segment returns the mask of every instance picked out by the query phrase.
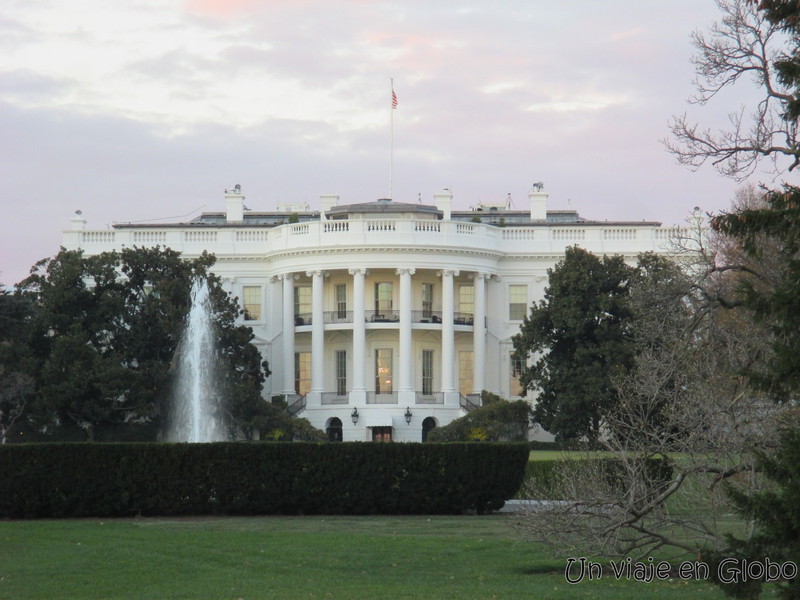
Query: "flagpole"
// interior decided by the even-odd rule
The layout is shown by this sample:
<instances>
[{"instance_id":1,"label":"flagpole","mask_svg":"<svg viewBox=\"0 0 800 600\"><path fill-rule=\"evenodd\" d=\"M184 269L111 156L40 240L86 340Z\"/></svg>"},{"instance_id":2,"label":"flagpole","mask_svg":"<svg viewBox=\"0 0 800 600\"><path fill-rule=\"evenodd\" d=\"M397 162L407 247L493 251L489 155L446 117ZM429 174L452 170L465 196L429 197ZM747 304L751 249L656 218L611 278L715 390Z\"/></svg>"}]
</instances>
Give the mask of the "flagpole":
<instances>
[{"instance_id":1,"label":"flagpole","mask_svg":"<svg viewBox=\"0 0 800 600\"><path fill-rule=\"evenodd\" d=\"M390 78L391 93L390 112L390 153L389 186L389 199L393 200L393 117L395 106L395 96L393 88L393 78Z\"/></svg>"}]
</instances>

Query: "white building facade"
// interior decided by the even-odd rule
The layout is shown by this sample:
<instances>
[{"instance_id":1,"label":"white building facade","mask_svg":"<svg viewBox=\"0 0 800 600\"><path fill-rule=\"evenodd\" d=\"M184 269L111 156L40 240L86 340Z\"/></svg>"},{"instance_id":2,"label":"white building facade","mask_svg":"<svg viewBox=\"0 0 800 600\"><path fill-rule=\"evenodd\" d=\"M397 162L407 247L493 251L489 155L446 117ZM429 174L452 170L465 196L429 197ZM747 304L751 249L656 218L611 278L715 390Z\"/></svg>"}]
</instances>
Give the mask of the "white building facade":
<instances>
[{"instance_id":1,"label":"white building facade","mask_svg":"<svg viewBox=\"0 0 800 600\"><path fill-rule=\"evenodd\" d=\"M597 222L583 219L574 211L547 211L547 194L538 183L528 194L526 210L513 210L508 204L479 206L467 211L451 211L452 194L447 190L435 195L433 205L402 203L389 200L343 205L337 196L322 196L317 212L302 206L281 206L270 212L247 211L239 185L225 193L226 212L206 213L190 222L169 224L117 224L110 230L89 231L80 214L72 220L72 230L64 232L64 247L92 254L134 246L168 246L189 259L207 251L218 257L214 270L230 293L238 297L243 310L242 321L253 329L257 346L273 372L265 386L265 397L280 395L287 399L291 410L334 438L349 441L422 441L432 428L448 424L479 404L480 390L487 390L506 398L520 398L519 368L512 358L512 341L531 304L543 297L548 271L563 257L566 247L576 245L597 254L620 254L632 262L644 251L664 252L675 231L654 222Z\"/></svg>"}]
</instances>

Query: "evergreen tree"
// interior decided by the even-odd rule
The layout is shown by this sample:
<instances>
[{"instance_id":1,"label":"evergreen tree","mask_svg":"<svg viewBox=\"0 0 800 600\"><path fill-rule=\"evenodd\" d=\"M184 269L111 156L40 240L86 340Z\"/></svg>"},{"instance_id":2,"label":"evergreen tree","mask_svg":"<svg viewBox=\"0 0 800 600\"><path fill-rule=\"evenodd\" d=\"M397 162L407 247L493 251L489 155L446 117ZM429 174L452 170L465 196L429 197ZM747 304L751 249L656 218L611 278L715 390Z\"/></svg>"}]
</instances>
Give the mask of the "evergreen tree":
<instances>
[{"instance_id":1,"label":"evergreen tree","mask_svg":"<svg viewBox=\"0 0 800 600\"><path fill-rule=\"evenodd\" d=\"M525 389L538 391L533 419L559 440L577 440L585 438L594 443L600 435L603 417L615 402L616 393L610 379L614 374L628 369L632 361L632 345L626 330L626 323L630 315L627 299L630 283L637 271L625 263L621 256L596 256L578 247L566 249L565 258L549 271L549 284L542 299L524 319L520 331L513 339L515 358L523 363L520 380ZM533 364L526 364L530 357Z\"/></svg>"},{"instance_id":2,"label":"evergreen tree","mask_svg":"<svg viewBox=\"0 0 800 600\"><path fill-rule=\"evenodd\" d=\"M234 426L240 413L247 413L249 405L262 405L261 388L269 370L251 341L254 335L249 327L235 324L240 308L221 287L218 278L207 271L216 259L206 254L188 262L173 250L158 247L129 249L87 257L80 251L61 251L58 255L35 265L30 276L20 284L20 295L33 303L31 316L19 339L19 352L27 355L27 372L37 384L28 409L29 420L38 430L51 431L69 423L80 428L90 440L96 437L97 429L111 425L145 425L154 431L163 419L171 387L174 358L189 307L191 282L197 277L207 278L214 307L220 363L223 367L224 397L230 401L226 408Z\"/></svg>"},{"instance_id":3,"label":"evergreen tree","mask_svg":"<svg viewBox=\"0 0 800 600\"><path fill-rule=\"evenodd\" d=\"M772 247L777 248L781 269L770 278L756 277L742 280L742 302L756 320L766 324L771 332L771 354L761 369L747 372L749 379L756 387L768 392L775 401L795 406L800 390L800 258L800 188L788 187L783 190L767 193L767 208L742 210L716 217L711 224L718 231L742 241L745 252L758 258L764 236L773 241ZM772 455L762 452L757 456L763 471L770 483L765 490L747 494L731 488L730 493L741 514L756 524L754 536L747 538L730 537L729 554L746 559L788 560L800 565L800 429L796 421L796 413L790 411L783 430L778 450ZM762 589L759 581L747 586L721 585L725 593L739 597L757 597ZM782 598L800 598L800 580L796 579L780 584Z\"/></svg>"},{"instance_id":4,"label":"evergreen tree","mask_svg":"<svg viewBox=\"0 0 800 600\"><path fill-rule=\"evenodd\" d=\"M33 389L33 380L24 371L23 354L19 352L19 342L31 305L20 296L0 285L0 443L6 443L9 431L23 414L29 397Z\"/></svg>"}]
</instances>

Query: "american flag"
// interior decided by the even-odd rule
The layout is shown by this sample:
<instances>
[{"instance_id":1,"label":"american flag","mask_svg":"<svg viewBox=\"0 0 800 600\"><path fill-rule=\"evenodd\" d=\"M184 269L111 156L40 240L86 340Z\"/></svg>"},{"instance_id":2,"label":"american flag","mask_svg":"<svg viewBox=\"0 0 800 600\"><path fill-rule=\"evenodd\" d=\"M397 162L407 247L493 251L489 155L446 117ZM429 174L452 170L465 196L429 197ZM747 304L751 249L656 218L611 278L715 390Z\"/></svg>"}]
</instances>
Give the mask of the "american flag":
<instances>
[{"instance_id":1,"label":"american flag","mask_svg":"<svg viewBox=\"0 0 800 600\"><path fill-rule=\"evenodd\" d=\"M393 89L392 90L392 109L396 109L398 104L398 101L397 96Z\"/></svg>"}]
</instances>

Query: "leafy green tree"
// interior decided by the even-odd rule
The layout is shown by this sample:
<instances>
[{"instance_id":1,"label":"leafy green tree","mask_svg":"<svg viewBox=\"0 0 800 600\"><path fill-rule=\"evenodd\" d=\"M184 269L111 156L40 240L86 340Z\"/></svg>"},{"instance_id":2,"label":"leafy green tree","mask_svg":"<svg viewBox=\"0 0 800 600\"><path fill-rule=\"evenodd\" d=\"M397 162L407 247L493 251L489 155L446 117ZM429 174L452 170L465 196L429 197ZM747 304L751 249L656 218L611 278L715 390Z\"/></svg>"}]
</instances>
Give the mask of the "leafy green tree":
<instances>
[{"instance_id":1,"label":"leafy green tree","mask_svg":"<svg viewBox=\"0 0 800 600\"><path fill-rule=\"evenodd\" d=\"M30 304L20 297L0 285L0 443L6 443L9 431L24 412L28 398L33 389L33 380L23 371L24 357L18 344L24 324L30 310Z\"/></svg>"},{"instance_id":2,"label":"leafy green tree","mask_svg":"<svg viewBox=\"0 0 800 600\"><path fill-rule=\"evenodd\" d=\"M221 287L218 278L208 272L216 259L206 253L191 261L182 259L176 251L159 247L130 249L87 257L80 251L63 251L35 265L30 276L20 284L20 294L35 305L21 341L29 356L28 373L36 382L36 390L29 405L28 418L39 430L50 431L70 422L84 431L87 439L94 439L98 428L114 424L148 425L154 430L163 419L172 381L174 359L189 306L191 282L196 276L208 279L214 310L226 398L232 399L227 408L233 426L249 405L264 404L260 394L268 368L251 342L253 335L251 328L235 323L240 308Z\"/></svg>"},{"instance_id":3,"label":"leafy green tree","mask_svg":"<svg viewBox=\"0 0 800 600\"><path fill-rule=\"evenodd\" d=\"M630 314L627 302L630 281L636 276L636 270L625 263L621 256L596 256L578 247L567 248L564 259L549 271L549 284L542 299L524 319L520 331L513 339L515 358L523 363L520 381L526 390L538 391L533 419L560 441L586 439L594 443L600 436L603 417L615 403L616 393L611 382L612 374L631 368L632 348L625 326Z\"/></svg>"}]
</instances>

